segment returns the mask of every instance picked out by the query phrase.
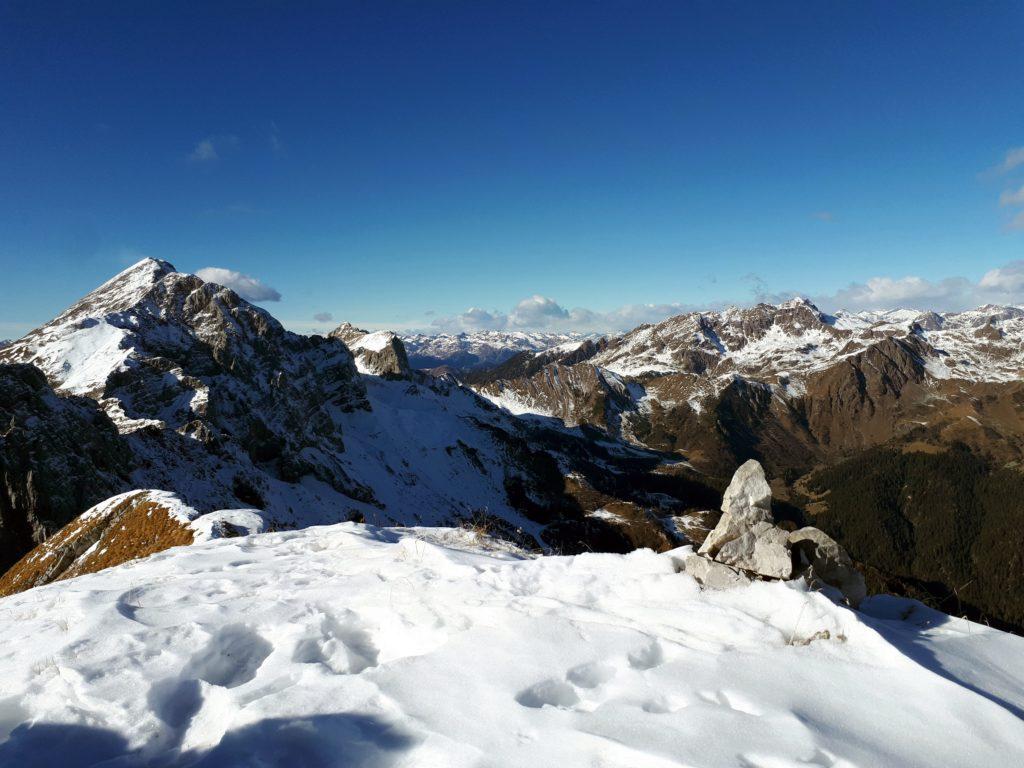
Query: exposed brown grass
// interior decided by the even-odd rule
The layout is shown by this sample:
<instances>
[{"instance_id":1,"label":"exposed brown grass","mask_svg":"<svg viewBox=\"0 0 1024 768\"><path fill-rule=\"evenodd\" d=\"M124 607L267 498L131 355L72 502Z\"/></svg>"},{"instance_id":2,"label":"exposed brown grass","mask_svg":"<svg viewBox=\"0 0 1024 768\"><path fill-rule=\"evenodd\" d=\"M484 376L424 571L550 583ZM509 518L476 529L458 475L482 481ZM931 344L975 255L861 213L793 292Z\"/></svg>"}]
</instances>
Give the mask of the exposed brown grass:
<instances>
[{"instance_id":1,"label":"exposed brown grass","mask_svg":"<svg viewBox=\"0 0 1024 768\"><path fill-rule=\"evenodd\" d=\"M166 508L148 498L141 492L124 499L106 514L86 518L78 517L27 554L0 578L0 596L14 594L33 587L108 568L176 546L192 544L193 531L171 515Z\"/></svg>"}]
</instances>

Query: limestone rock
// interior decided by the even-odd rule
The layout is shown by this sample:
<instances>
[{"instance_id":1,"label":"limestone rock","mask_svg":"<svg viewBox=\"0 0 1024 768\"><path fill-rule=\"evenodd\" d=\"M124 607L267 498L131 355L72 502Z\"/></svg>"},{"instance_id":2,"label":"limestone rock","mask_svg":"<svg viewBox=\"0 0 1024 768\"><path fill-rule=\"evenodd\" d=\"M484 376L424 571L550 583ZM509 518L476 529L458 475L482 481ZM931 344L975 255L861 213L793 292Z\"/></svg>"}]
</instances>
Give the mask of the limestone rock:
<instances>
[{"instance_id":1,"label":"limestone rock","mask_svg":"<svg viewBox=\"0 0 1024 768\"><path fill-rule=\"evenodd\" d=\"M724 544L738 538L757 524L770 522L771 489L766 480L761 465L755 460L749 460L736 471L725 493L722 506L723 514L715 528L707 538L699 550L700 554L715 557Z\"/></svg>"},{"instance_id":2,"label":"limestone rock","mask_svg":"<svg viewBox=\"0 0 1024 768\"><path fill-rule=\"evenodd\" d=\"M846 598L852 607L856 607L866 595L866 585L863 577L855 568L847 552L833 539L819 529L812 527L805 527L788 534L789 543L800 565L810 570L810 575L831 586L838 588Z\"/></svg>"},{"instance_id":3,"label":"limestone rock","mask_svg":"<svg viewBox=\"0 0 1024 768\"><path fill-rule=\"evenodd\" d=\"M132 467L132 454L112 422L94 401L81 397L57 396L38 367L26 364L0 365L0 573L34 547L51 536L86 508L125 489L127 476Z\"/></svg>"},{"instance_id":4,"label":"limestone rock","mask_svg":"<svg viewBox=\"0 0 1024 768\"><path fill-rule=\"evenodd\" d=\"M697 554L691 554L684 561L685 572L692 576L704 587L708 589L726 589L750 584L750 579L744 574L728 566Z\"/></svg>"},{"instance_id":5,"label":"limestone rock","mask_svg":"<svg viewBox=\"0 0 1024 768\"><path fill-rule=\"evenodd\" d=\"M761 465L758 461L751 459L746 462L737 469L723 497L722 511L726 513L741 514L751 509L759 509L770 513L772 493Z\"/></svg>"},{"instance_id":6,"label":"limestone rock","mask_svg":"<svg viewBox=\"0 0 1024 768\"><path fill-rule=\"evenodd\" d=\"M718 562L744 569L768 578L787 579L792 575L792 559L789 547L789 533L767 522L758 522L739 536L723 545L715 557Z\"/></svg>"}]
</instances>

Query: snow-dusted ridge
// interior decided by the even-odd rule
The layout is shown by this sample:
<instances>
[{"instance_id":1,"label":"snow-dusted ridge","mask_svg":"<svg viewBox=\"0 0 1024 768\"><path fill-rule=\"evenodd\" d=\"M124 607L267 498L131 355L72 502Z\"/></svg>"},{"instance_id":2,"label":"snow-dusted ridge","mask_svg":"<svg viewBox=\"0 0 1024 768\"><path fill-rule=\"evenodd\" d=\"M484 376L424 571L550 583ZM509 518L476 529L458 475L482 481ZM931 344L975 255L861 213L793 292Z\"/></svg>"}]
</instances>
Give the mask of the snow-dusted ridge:
<instances>
[{"instance_id":1,"label":"snow-dusted ridge","mask_svg":"<svg viewBox=\"0 0 1024 768\"><path fill-rule=\"evenodd\" d=\"M746 309L733 307L720 312L691 313L670 318L658 324L640 327L618 338L593 362L624 376L695 373L695 354L723 380L734 374L763 379L806 376L863 351L882 337L915 334L935 350L928 369L938 377L982 381L1005 381L1019 378L1024 368L1024 308L988 305L971 311L943 313L903 310L823 313L807 299L796 299L777 305L762 304Z\"/></svg>"},{"instance_id":2,"label":"snow-dusted ridge","mask_svg":"<svg viewBox=\"0 0 1024 768\"><path fill-rule=\"evenodd\" d=\"M408 334L402 336L413 366L419 368L432 368L444 366L467 370L497 365L522 352L540 352L564 345L578 344L591 336L574 333L512 331L481 331L470 333L448 334Z\"/></svg>"},{"instance_id":3,"label":"snow-dusted ridge","mask_svg":"<svg viewBox=\"0 0 1024 768\"><path fill-rule=\"evenodd\" d=\"M858 614L796 584L760 583L726 592L704 592L676 565L685 552L531 558L455 529L381 529L344 525L215 541L161 553L141 561L0 600L0 765L138 765L467 766L595 766L678 768L686 766L1016 766L1024 762L1024 639L934 613L911 601L871 597Z\"/></svg>"}]
</instances>

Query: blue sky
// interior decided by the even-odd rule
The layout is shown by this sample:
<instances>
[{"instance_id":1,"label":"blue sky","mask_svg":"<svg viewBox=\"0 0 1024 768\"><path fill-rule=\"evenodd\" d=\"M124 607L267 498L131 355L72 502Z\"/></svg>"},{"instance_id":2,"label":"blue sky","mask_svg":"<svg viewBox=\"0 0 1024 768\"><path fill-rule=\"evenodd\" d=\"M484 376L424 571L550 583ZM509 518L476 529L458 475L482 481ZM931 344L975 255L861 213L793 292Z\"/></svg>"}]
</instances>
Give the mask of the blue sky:
<instances>
[{"instance_id":1,"label":"blue sky","mask_svg":"<svg viewBox=\"0 0 1024 768\"><path fill-rule=\"evenodd\" d=\"M683 308L806 294L827 306L926 306L954 309L984 300L1024 301L1024 5L1017 3L384 2L346 3L144 3L129 13L124 3L0 2L0 336L18 336L144 254L166 259L185 272L215 267L251 276L266 307L289 327L311 331L344 319L375 328L622 327Z\"/></svg>"}]
</instances>

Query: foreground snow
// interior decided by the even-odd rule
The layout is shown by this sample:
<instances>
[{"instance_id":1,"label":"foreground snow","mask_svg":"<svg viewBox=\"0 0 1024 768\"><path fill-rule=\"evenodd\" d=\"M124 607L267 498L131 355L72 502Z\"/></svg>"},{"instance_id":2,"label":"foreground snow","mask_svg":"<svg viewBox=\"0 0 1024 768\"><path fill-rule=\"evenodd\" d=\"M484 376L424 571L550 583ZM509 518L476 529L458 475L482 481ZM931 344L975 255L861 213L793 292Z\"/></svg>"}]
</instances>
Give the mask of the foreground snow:
<instances>
[{"instance_id":1,"label":"foreground snow","mask_svg":"<svg viewBox=\"0 0 1024 768\"><path fill-rule=\"evenodd\" d=\"M158 554L143 561L0 600L0 765L51 765L532 766L966 766L1024 765L1024 640L890 598L871 598L857 614L792 584L763 583L728 592L702 592L675 564L684 552L531 558L481 542L466 532L441 529L377 529L345 524L205 543Z\"/></svg>"}]
</instances>

